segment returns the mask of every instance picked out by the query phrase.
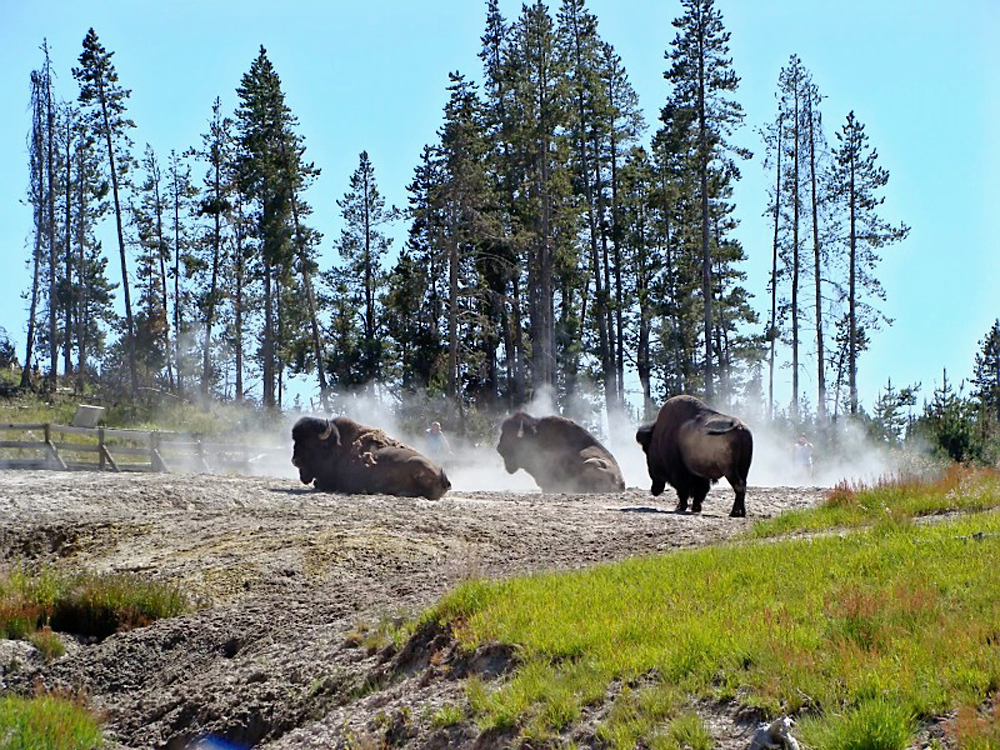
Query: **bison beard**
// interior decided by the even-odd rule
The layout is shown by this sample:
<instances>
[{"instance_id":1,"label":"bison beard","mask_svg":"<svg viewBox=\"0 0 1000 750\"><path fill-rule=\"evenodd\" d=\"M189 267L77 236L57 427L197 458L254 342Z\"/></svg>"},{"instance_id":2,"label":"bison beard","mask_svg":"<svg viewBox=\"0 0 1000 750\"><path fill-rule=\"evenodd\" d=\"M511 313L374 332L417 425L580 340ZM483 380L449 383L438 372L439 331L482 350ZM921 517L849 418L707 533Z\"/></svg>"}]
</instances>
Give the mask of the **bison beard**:
<instances>
[{"instance_id":1,"label":"bison beard","mask_svg":"<svg viewBox=\"0 0 1000 750\"><path fill-rule=\"evenodd\" d=\"M692 512L699 512L712 483L724 476L735 490L735 498L730 517L744 517L747 479L752 457L752 436L748 427L739 419L719 413L694 397L683 395L670 398L661 409L654 424L640 427L635 437L647 455L647 465L652 482L651 491L654 496L660 495L668 483L678 492L678 511L686 511L688 500L692 499Z\"/></svg>"},{"instance_id":2,"label":"bison beard","mask_svg":"<svg viewBox=\"0 0 1000 750\"><path fill-rule=\"evenodd\" d=\"M332 420L303 417L293 426L293 464L298 468L301 481L305 484L315 483L316 488L323 491L353 494L386 494L415 497L420 496L435 500L441 497L451 486L445 472L422 454L400 442L390 438L378 429L360 424L346 417L338 417Z\"/></svg>"}]
</instances>

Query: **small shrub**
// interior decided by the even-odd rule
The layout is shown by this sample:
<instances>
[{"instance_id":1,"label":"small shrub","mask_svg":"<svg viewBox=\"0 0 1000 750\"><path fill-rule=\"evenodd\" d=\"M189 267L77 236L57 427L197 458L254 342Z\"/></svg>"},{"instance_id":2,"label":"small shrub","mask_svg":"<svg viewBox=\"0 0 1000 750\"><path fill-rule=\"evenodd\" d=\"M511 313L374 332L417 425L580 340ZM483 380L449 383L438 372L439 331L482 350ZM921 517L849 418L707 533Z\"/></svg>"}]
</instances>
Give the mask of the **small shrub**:
<instances>
[{"instance_id":1,"label":"small shrub","mask_svg":"<svg viewBox=\"0 0 1000 750\"><path fill-rule=\"evenodd\" d=\"M431 718L431 724L436 727L444 727L457 725L463 721L466 717L466 712L461 706L453 703L447 703L434 712Z\"/></svg>"},{"instance_id":2,"label":"small shrub","mask_svg":"<svg viewBox=\"0 0 1000 750\"><path fill-rule=\"evenodd\" d=\"M655 736L649 745L655 750L711 750L714 746L714 740L701 719L695 714L686 714L671 721L665 733Z\"/></svg>"},{"instance_id":3,"label":"small shrub","mask_svg":"<svg viewBox=\"0 0 1000 750\"><path fill-rule=\"evenodd\" d=\"M65 647L59 636L46 626L32 634L28 639L31 644L40 652L47 661L60 657L65 653Z\"/></svg>"}]
</instances>

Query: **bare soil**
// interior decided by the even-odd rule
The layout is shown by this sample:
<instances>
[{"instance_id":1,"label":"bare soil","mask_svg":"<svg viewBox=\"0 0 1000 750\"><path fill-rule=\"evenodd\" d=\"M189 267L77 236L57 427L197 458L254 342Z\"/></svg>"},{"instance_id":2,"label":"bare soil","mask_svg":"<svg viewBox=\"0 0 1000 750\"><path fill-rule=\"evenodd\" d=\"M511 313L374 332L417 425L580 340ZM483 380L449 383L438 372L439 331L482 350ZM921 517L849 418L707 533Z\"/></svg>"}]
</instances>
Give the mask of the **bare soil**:
<instances>
[{"instance_id":1,"label":"bare soil","mask_svg":"<svg viewBox=\"0 0 1000 750\"><path fill-rule=\"evenodd\" d=\"M672 492L654 500L644 488L606 495L546 495L536 492L450 492L440 500L323 494L288 479L231 476L0 471L0 565L47 564L72 570L125 571L178 584L203 606L196 613L111 636L98 644L69 641L67 654L48 664L27 644L0 641L0 689L28 693L40 687L79 690L102 715L111 745L124 748L249 747L281 748L507 746L512 737L481 735L471 720L447 728L433 726L432 715L444 703L464 704L460 676L475 672L492 679L510 665L511 650L500 643L471 656L455 653L446 634L422 632L401 652L364 645L358 634L365 626L417 613L462 580L577 567L724 541L761 519L816 503L825 493L821 488L750 488L747 519L728 518L733 493L725 482L712 489L702 514L674 513ZM722 748L745 748L756 717L741 717L733 706L698 707ZM594 744L593 731L614 696L611 686L607 706L598 706L565 736L584 746Z\"/></svg>"}]
</instances>

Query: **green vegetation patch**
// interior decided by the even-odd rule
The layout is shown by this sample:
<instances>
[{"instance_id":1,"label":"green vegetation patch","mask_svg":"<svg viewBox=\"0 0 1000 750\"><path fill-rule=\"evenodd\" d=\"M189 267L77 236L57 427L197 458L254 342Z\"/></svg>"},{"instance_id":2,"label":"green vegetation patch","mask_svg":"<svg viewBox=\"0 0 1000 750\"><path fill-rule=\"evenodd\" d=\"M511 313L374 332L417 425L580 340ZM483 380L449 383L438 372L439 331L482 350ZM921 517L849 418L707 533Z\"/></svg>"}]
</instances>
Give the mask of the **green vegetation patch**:
<instances>
[{"instance_id":1,"label":"green vegetation patch","mask_svg":"<svg viewBox=\"0 0 1000 750\"><path fill-rule=\"evenodd\" d=\"M58 656L60 652L56 637L45 629L92 637L103 638L117 632L147 625L157 620L181 615L192 610L192 605L176 586L124 574L64 574L45 568L33 574L19 568L0 575L0 637L20 639L29 638L47 654Z\"/></svg>"},{"instance_id":2,"label":"green vegetation patch","mask_svg":"<svg viewBox=\"0 0 1000 750\"><path fill-rule=\"evenodd\" d=\"M973 512L1000 508L1000 471L953 464L937 481L907 480L882 481L871 487L841 483L834 488L823 503L815 508L785 513L775 518L755 524L752 535L761 538L797 533L821 532L835 528L853 529L878 524L897 524L921 517L952 512Z\"/></svg>"},{"instance_id":3,"label":"green vegetation patch","mask_svg":"<svg viewBox=\"0 0 1000 750\"><path fill-rule=\"evenodd\" d=\"M93 714L78 702L54 696L43 696L30 699L13 696L0 697L0 750L88 750L99 747L102 743L99 723Z\"/></svg>"},{"instance_id":4,"label":"green vegetation patch","mask_svg":"<svg viewBox=\"0 0 1000 750\"><path fill-rule=\"evenodd\" d=\"M625 686L598 732L612 747L630 747L639 742L674 743L682 729L691 745L700 731L692 719L671 728L694 698L733 699L771 715L787 712L812 717L798 728L801 738L814 747L894 747L914 732L920 720L963 707L977 710L1000 686L1000 514L988 513L958 521L926 526L890 524L855 534L773 542L750 542L633 560L574 573L546 574L508 581L467 583L448 596L428 615L450 626L458 641L469 648L493 641L518 645L520 662L513 674L495 685L472 679L466 692L479 728L520 732L524 738L543 739L569 726L585 709L605 703L616 684Z\"/></svg>"}]
</instances>

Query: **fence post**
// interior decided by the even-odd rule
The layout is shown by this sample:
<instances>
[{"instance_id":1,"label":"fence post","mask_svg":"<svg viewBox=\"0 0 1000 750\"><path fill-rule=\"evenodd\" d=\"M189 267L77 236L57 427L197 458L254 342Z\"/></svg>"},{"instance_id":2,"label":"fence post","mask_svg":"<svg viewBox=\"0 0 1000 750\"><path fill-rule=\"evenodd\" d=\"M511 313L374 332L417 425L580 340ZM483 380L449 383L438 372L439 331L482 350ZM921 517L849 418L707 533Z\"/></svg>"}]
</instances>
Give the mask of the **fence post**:
<instances>
[{"instance_id":1,"label":"fence post","mask_svg":"<svg viewBox=\"0 0 1000 750\"><path fill-rule=\"evenodd\" d=\"M99 471L105 471L105 436L103 427L98 427L99 449Z\"/></svg>"}]
</instances>

